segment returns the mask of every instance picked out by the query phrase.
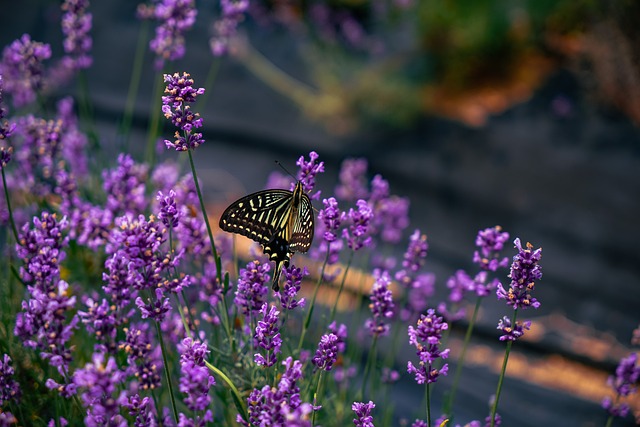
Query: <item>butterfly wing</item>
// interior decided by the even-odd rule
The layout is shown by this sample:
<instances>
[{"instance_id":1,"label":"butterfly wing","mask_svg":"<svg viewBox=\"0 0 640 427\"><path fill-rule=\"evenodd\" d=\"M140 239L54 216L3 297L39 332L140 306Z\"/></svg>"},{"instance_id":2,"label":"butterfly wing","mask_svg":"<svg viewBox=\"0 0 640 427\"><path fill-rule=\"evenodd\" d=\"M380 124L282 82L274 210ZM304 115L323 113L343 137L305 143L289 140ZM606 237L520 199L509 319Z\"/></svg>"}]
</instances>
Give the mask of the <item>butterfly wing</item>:
<instances>
[{"instance_id":1,"label":"butterfly wing","mask_svg":"<svg viewBox=\"0 0 640 427\"><path fill-rule=\"evenodd\" d=\"M289 249L293 252L307 252L311 245L314 234L314 214L310 199L306 194L303 194L299 205L296 218L289 241Z\"/></svg>"},{"instance_id":2,"label":"butterfly wing","mask_svg":"<svg viewBox=\"0 0 640 427\"><path fill-rule=\"evenodd\" d=\"M285 190L263 190L243 197L230 205L223 213L218 224L222 230L243 235L263 245L270 243L280 233L290 214L293 192Z\"/></svg>"}]
</instances>

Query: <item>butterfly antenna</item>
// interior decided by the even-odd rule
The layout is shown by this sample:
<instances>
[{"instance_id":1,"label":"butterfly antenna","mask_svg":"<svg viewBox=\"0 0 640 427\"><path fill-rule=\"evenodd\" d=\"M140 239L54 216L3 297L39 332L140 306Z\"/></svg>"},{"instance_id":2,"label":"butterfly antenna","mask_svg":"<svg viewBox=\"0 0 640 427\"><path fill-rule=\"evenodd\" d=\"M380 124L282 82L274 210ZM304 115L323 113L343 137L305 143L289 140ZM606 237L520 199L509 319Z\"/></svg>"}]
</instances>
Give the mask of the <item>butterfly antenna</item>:
<instances>
[{"instance_id":1,"label":"butterfly antenna","mask_svg":"<svg viewBox=\"0 0 640 427\"><path fill-rule=\"evenodd\" d=\"M275 163L280 167L289 175L296 181L298 181L298 179L292 174L277 160L275 160Z\"/></svg>"}]
</instances>

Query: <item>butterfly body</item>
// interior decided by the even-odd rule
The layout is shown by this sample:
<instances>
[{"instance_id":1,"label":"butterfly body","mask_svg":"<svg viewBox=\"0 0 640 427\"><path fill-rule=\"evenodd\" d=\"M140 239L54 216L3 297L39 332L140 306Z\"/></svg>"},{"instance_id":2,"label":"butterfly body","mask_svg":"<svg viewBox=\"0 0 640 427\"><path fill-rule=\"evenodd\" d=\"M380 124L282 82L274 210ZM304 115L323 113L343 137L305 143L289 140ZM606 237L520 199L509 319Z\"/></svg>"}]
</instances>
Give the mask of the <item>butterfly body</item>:
<instances>
[{"instance_id":1,"label":"butterfly body","mask_svg":"<svg viewBox=\"0 0 640 427\"><path fill-rule=\"evenodd\" d=\"M279 288L278 282L282 266L288 266L293 252L307 252L313 239L314 229L313 209L308 195L304 193L301 182L297 182L293 191L276 189L259 191L241 198L229 206L222 215L219 222L220 228L226 231L243 235L261 244L263 251L270 259L276 263L272 287L277 292Z\"/></svg>"}]
</instances>

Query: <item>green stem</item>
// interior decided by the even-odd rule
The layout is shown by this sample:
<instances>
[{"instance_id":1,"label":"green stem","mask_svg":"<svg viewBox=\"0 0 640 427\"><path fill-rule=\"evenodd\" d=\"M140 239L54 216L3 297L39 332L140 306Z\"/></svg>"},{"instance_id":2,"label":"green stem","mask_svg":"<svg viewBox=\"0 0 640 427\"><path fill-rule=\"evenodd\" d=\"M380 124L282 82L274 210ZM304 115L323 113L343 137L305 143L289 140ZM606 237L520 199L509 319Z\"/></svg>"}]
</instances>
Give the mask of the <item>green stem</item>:
<instances>
[{"instance_id":1,"label":"green stem","mask_svg":"<svg viewBox=\"0 0 640 427\"><path fill-rule=\"evenodd\" d=\"M193 178L203 216L207 230L208 235L216 267L216 272L219 283L222 287L222 294L221 301L223 308L223 312L221 318L230 343L234 346L234 342L232 334L225 295L226 291L226 280L223 281L221 260L217 252L212 232L201 191L194 162L193 159L192 150L187 151Z\"/></svg>"},{"instance_id":2,"label":"green stem","mask_svg":"<svg viewBox=\"0 0 640 427\"><path fill-rule=\"evenodd\" d=\"M472 316L467 328L461 352L458 358L456 366L456 371L454 375L454 378L448 398L445 403L444 412L448 417L453 417L453 405L462 370L467 349L477 317L482 298L478 296Z\"/></svg>"},{"instance_id":3,"label":"green stem","mask_svg":"<svg viewBox=\"0 0 640 427\"><path fill-rule=\"evenodd\" d=\"M431 418L430 397L430 384L427 380L426 385L426 405L427 427L431 427Z\"/></svg>"},{"instance_id":4,"label":"green stem","mask_svg":"<svg viewBox=\"0 0 640 427\"><path fill-rule=\"evenodd\" d=\"M135 101L139 89L144 61L144 56L146 45L148 38L149 23L147 20L143 20L139 33L136 48L136 52L134 58L133 68L131 74L125 107L122 120L120 126L120 134L123 135L126 141L128 140L129 132L131 127L133 112L135 105Z\"/></svg>"},{"instance_id":5,"label":"green stem","mask_svg":"<svg viewBox=\"0 0 640 427\"><path fill-rule=\"evenodd\" d=\"M217 375L221 379L225 382L230 389L236 406L242 417L245 421L248 420L248 416L247 409L240 393L229 377L213 365L207 361L205 361L205 365Z\"/></svg>"},{"instance_id":6,"label":"green stem","mask_svg":"<svg viewBox=\"0 0 640 427\"><path fill-rule=\"evenodd\" d=\"M499 401L499 399L504 379L506 373L506 369L511 348L513 341L509 340L506 346L502 367L496 391L494 401L491 412L491 420L490 427L495 427L495 418ZM516 309L513 316L512 323L512 327L516 328L517 309Z\"/></svg>"},{"instance_id":7,"label":"green stem","mask_svg":"<svg viewBox=\"0 0 640 427\"><path fill-rule=\"evenodd\" d=\"M303 342L307 331L309 327L314 307L315 302L320 285L322 282L325 270L328 260L329 256L329 252L328 248L321 270L319 277L314 290L305 321L303 324L303 328L301 333L297 350L298 354L302 348Z\"/></svg>"},{"instance_id":8,"label":"green stem","mask_svg":"<svg viewBox=\"0 0 640 427\"><path fill-rule=\"evenodd\" d=\"M329 324L333 322L336 313L338 302L341 296L344 287L345 281L349 271L350 267L355 251L352 250L349 255L348 261L341 282L336 299L335 300L332 310L330 315Z\"/></svg>"},{"instance_id":9,"label":"green stem","mask_svg":"<svg viewBox=\"0 0 640 427\"><path fill-rule=\"evenodd\" d=\"M154 87L151 102L151 117L148 128L148 137L145 158L148 164L152 167L154 166L156 154L156 145L159 134L161 108L160 103L161 96L163 89L163 74L161 73L154 83Z\"/></svg>"},{"instance_id":10,"label":"green stem","mask_svg":"<svg viewBox=\"0 0 640 427\"><path fill-rule=\"evenodd\" d=\"M14 221L8 189L6 180L4 167L0 167L1 172L4 190L5 198L11 226L17 244L19 244L18 232Z\"/></svg>"},{"instance_id":11,"label":"green stem","mask_svg":"<svg viewBox=\"0 0 640 427\"><path fill-rule=\"evenodd\" d=\"M320 369L319 372L316 387L313 395L312 398L313 405L316 406L318 405L317 398L318 395L320 395L320 392L324 370ZM311 426L315 426L315 422L316 410L313 410L312 417L312 421Z\"/></svg>"},{"instance_id":12,"label":"green stem","mask_svg":"<svg viewBox=\"0 0 640 427\"><path fill-rule=\"evenodd\" d=\"M162 354L165 373L166 378L169 391L172 408L175 422L178 423L178 413L173 390L173 387L166 350L160 326L160 324L157 320L155 323Z\"/></svg>"},{"instance_id":13,"label":"green stem","mask_svg":"<svg viewBox=\"0 0 640 427\"><path fill-rule=\"evenodd\" d=\"M363 376L363 380L360 393L360 398L364 400L364 393L366 389L366 386L369 375L376 358L376 348L378 336L376 333L373 338L371 348L369 353L367 357L367 362L365 366L365 370Z\"/></svg>"}]
</instances>

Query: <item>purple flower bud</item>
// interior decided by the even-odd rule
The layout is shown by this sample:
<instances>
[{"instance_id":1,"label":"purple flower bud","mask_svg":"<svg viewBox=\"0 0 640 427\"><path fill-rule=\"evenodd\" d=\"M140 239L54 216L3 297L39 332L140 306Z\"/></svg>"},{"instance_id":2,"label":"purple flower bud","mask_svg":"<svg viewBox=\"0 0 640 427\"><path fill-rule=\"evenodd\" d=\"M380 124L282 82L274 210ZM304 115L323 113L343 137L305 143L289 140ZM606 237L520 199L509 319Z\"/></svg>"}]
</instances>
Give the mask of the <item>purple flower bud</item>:
<instances>
[{"instance_id":1,"label":"purple flower bud","mask_svg":"<svg viewBox=\"0 0 640 427\"><path fill-rule=\"evenodd\" d=\"M255 346L263 349L265 354L256 353L254 356L254 362L260 366L270 367L276 364L277 360L277 355L280 351L282 340L280 336L278 325L278 317L279 313L274 306L268 307L268 303L264 303L260 310L263 319L259 321L255 329L254 340Z\"/></svg>"},{"instance_id":2,"label":"purple flower bud","mask_svg":"<svg viewBox=\"0 0 640 427\"><path fill-rule=\"evenodd\" d=\"M369 307L373 317L368 319L365 324L371 336L383 336L388 333L389 327L387 320L393 316L394 310L394 305L392 297L392 293L389 287L391 280L389 274L385 271L375 271L374 274L376 280L373 285L370 295L370 302Z\"/></svg>"},{"instance_id":3,"label":"purple flower bud","mask_svg":"<svg viewBox=\"0 0 640 427\"><path fill-rule=\"evenodd\" d=\"M163 106L162 110L166 118L170 120L179 130L175 132L175 141L164 140L168 149L172 148L178 151L192 150L196 148L204 142L202 134L192 131L196 128L202 127L203 122L198 113L193 113L188 104L195 102L197 96L205 92L204 88L193 89L194 80L190 78L189 73L183 72L182 76L177 73L164 75L164 80L167 84L165 91L166 95L162 97Z\"/></svg>"},{"instance_id":4,"label":"purple flower bud","mask_svg":"<svg viewBox=\"0 0 640 427\"><path fill-rule=\"evenodd\" d=\"M314 150L309 153L309 162L305 161L304 156L301 156L296 163L300 168L297 175L298 180L302 182L303 189L305 193L311 193L315 186L315 179L318 174L324 172L324 162L316 162L319 156ZM313 200L318 200L321 192L317 191L309 197ZM292 184L292 190L294 184Z\"/></svg>"},{"instance_id":5,"label":"purple flower bud","mask_svg":"<svg viewBox=\"0 0 640 427\"><path fill-rule=\"evenodd\" d=\"M347 218L347 214L338 208L338 204L335 198L331 197L331 198L323 200L324 208L318 213L318 219L322 221L324 225L324 230L323 237L325 241L329 243L334 242L337 238L337 231L340 227L341 223Z\"/></svg>"},{"instance_id":6,"label":"purple flower bud","mask_svg":"<svg viewBox=\"0 0 640 427\"><path fill-rule=\"evenodd\" d=\"M292 264L287 267L283 267L282 274L285 279L284 287L275 295L280 301L283 309L288 310L292 310L298 307L304 307L305 303L305 298L296 299L297 294L300 290L302 281L304 277L309 275L309 270L305 267L301 269Z\"/></svg>"},{"instance_id":7,"label":"purple flower bud","mask_svg":"<svg viewBox=\"0 0 640 427\"><path fill-rule=\"evenodd\" d=\"M261 264L257 259L247 264L246 268L240 269L237 288L235 295L234 303L238 305L246 316L261 309L266 300L268 292L269 273L270 269L270 263L265 263Z\"/></svg>"},{"instance_id":8,"label":"purple flower bud","mask_svg":"<svg viewBox=\"0 0 640 427\"><path fill-rule=\"evenodd\" d=\"M368 165L366 159L361 158L359 159L345 159L342 163L339 175L339 183L335 190L335 194L340 199L349 202L354 202L358 199L366 199L369 195L367 187L366 173Z\"/></svg>"},{"instance_id":9,"label":"purple flower bud","mask_svg":"<svg viewBox=\"0 0 640 427\"><path fill-rule=\"evenodd\" d=\"M24 34L21 38L14 41L4 49L1 63L0 64L0 73L6 79L4 83L6 91L12 95L14 107L22 107L35 101L37 93L40 92L44 84L44 70L43 61L51 58L51 49L49 45L38 42L32 41L28 34Z\"/></svg>"},{"instance_id":10,"label":"purple flower bud","mask_svg":"<svg viewBox=\"0 0 640 427\"><path fill-rule=\"evenodd\" d=\"M163 289L156 289L155 294L155 301L148 299L146 304L141 297L136 298L135 303L140 310L142 319L149 318L158 322L162 322L171 308L169 301L169 299L164 297Z\"/></svg>"},{"instance_id":11,"label":"purple flower bud","mask_svg":"<svg viewBox=\"0 0 640 427\"><path fill-rule=\"evenodd\" d=\"M607 380L607 385L612 388L616 396L615 401L609 396L605 397L602 402L602 406L611 416L616 417L623 418L628 415L630 408L628 404L619 402L620 397L628 396L636 392L640 378L640 366L638 363L638 353L634 352L621 359L619 364L616 369L614 376L610 376Z\"/></svg>"},{"instance_id":12,"label":"purple flower bud","mask_svg":"<svg viewBox=\"0 0 640 427\"><path fill-rule=\"evenodd\" d=\"M89 32L92 26L92 14L87 12L89 5L88 0L65 0L61 7L64 13L61 20L62 30L64 36L63 47L68 59L70 67L77 70L89 68L92 63L92 57L89 55L92 47L92 40Z\"/></svg>"},{"instance_id":13,"label":"purple flower bud","mask_svg":"<svg viewBox=\"0 0 640 427\"><path fill-rule=\"evenodd\" d=\"M4 405L5 402L18 403L21 395L21 390L19 384L15 381L14 376L15 371L11 366L12 361L8 354L4 354L0 360L0 407Z\"/></svg>"},{"instance_id":14,"label":"purple flower bud","mask_svg":"<svg viewBox=\"0 0 640 427\"><path fill-rule=\"evenodd\" d=\"M518 250L518 254L514 256L510 274L508 276L511 280L510 287L508 291L499 283L496 291L498 299L505 299L507 304L515 309L521 308L525 309L530 307L539 308L540 304L531 294L535 285L535 281L539 280L542 276L541 268L538 264L541 258L541 248L533 251L533 247L529 242L524 249L518 237L514 242L515 246Z\"/></svg>"},{"instance_id":15,"label":"purple flower bud","mask_svg":"<svg viewBox=\"0 0 640 427\"><path fill-rule=\"evenodd\" d=\"M175 191L170 190L168 195L165 196L162 191L158 191L156 199L158 200L159 204L159 212L158 217L167 227L174 228L177 226L180 216L181 212L178 210L175 199L176 195Z\"/></svg>"},{"instance_id":16,"label":"purple flower bud","mask_svg":"<svg viewBox=\"0 0 640 427\"><path fill-rule=\"evenodd\" d=\"M361 199L357 201L357 210L350 209L348 216L350 223L349 227L343 230L343 237L346 239L348 247L355 251L371 244L370 227L370 223L374 216L373 211L370 206L366 201Z\"/></svg>"},{"instance_id":17,"label":"purple flower bud","mask_svg":"<svg viewBox=\"0 0 640 427\"><path fill-rule=\"evenodd\" d=\"M315 355L312 360L312 363L319 369L327 371L330 371L337 360L338 354L338 344L339 338L335 334L331 333L322 335L321 339L318 345Z\"/></svg>"},{"instance_id":18,"label":"purple flower bud","mask_svg":"<svg viewBox=\"0 0 640 427\"><path fill-rule=\"evenodd\" d=\"M409 326L408 330L409 340L409 344L416 346L416 353L419 359L419 364L416 368L410 360L407 365L407 372L415 374L415 379L418 384L430 383L435 382L440 375L447 375L448 371L448 364L444 364L439 369L434 367L434 362L438 359L444 359L448 357L449 353L449 349L440 350L440 341L442 334L448 327L447 323L443 322L442 317L438 317L433 309L429 309L426 315L421 315L417 323L417 327Z\"/></svg>"},{"instance_id":19,"label":"purple flower bud","mask_svg":"<svg viewBox=\"0 0 640 427\"><path fill-rule=\"evenodd\" d=\"M503 341L507 340L510 341L514 341L518 339L524 335L524 331L530 329L531 323L530 321L521 322L517 321L515 327L507 316L503 316L503 318L499 321L497 329L502 331L504 334L500 336L499 340Z\"/></svg>"},{"instance_id":20,"label":"purple flower bud","mask_svg":"<svg viewBox=\"0 0 640 427\"><path fill-rule=\"evenodd\" d=\"M197 11L194 0L160 0L153 6L142 5L138 9L138 16L143 19L154 19L160 22L157 28L156 26L155 36L149 43L150 48L157 56L155 64L156 69L162 69L165 60L173 61L182 58L185 53L185 34L194 25L197 15Z\"/></svg>"},{"instance_id":21,"label":"purple flower bud","mask_svg":"<svg viewBox=\"0 0 640 427\"><path fill-rule=\"evenodd\" d=\"M214 377L210 375L209 370L205 365L204 360L209 351L206 344L195 341L190 338L185 338L182 342L180 348L181 353L180 360L181 372L179 388L181 392L186 394L184 401L188 408L193 411L204 411L212 401L209 395L209 390L215 383Z\"/></svg>"},{"instance_id":22,"label":"purple flower bud","mask_svg":"<svg viewBox=\"0 0 640 427\"><path fill-rule=\"evenodd\" d=\"M236 36L238 26L244 19L244 15L249 6L249 0L220 0L221 11L221 15L218 20L213 23L213 30L214 34L210 40L210 47L213 55L217 57L225 55L228 51L231 40Z\"/></svg>"},{"instance_id":23,"label":"purple flower bud","mask_svg":"<svg viewBox=\"0 0 640 427\"><path fill-rule=\"evenodd\" d=\"M504 244L509 238L509 233L503 232L499 225L494 227L479 231L475 242L480 251L474 251L473 262L479 265L482 270L495 271L500 267L506 267L508 264L508 257L500 258L500 252L504 249Z\"/></svg>"}]
</instances>

